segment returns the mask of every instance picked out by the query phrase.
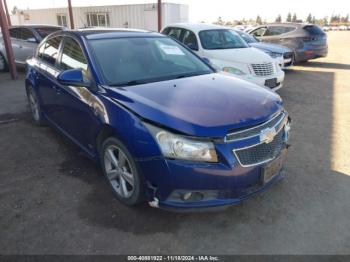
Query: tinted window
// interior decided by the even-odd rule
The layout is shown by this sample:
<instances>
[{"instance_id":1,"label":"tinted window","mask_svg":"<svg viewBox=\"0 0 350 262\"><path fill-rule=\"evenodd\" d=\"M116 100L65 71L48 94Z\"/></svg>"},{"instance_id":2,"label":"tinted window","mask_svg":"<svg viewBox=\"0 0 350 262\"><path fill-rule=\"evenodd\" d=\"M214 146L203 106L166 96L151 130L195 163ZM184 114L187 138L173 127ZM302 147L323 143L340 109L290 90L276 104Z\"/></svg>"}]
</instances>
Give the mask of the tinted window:
<instances>
[{"instance_id":1,"label":"tinted window","mask_svg":"<svg viewBox=\"0 0 350 262\"><path fill-rule=\"evenodd\" d=\"M88 67L87 62L84 55L82 50L79 45L74 39L67 37L65 40L64 45L62 51L62 56L60 64L60 68L64 70L73 69L80 69L87 70Z\"/></svg>"},{"instance_id":2,"label":"tinted window","mask_svg":"<svg viewBox=\"0 0 350 262\"><path fill-rule=\"evenodd\" d=\"M194 33L186 29L183 35L182 41L185 45L194 50L198 50L198 45L196 37Z\"/></svg>"},{"instance_id":3,"label":"tinted window","mask_svg":"<svg viewBox=\"0 0 350 262\"><path fill-rule=\"evenodd\" d=\"M57 57L58 57L59 50L59 46L62 39L61 35L57 37L54 37L49 39L42 44L40 46L38 52L37 57L41 59L45 62L51 65L55 65Z\"/></svg>"},{"instance_id":4,"label":"tinted window","mask_svg":"<svg viewBox=\"0 0 350 262\"><path fill-rule=\"evenodd\" d=\"M199 35L201 42L202 45L204 49L227 49L240 48L244 48L248 47L246 43L244 41L238 34L231 30L221 29L217 29L213 30L205 30L200 32Z\"/></svg>"},{"instance_id":5,"label":"tinted window","mask_svg":"<svg viewBox=\"0 0 350 262\"><path fill-rule=\"evenodd\" d=\"M180 40L180 36L181 36L182 29L178 28L171 28L168 33L168 36L172 37L178 40Z\"/></svg>"},{"instance_id":6,"label":"tinted window","mask_svg":"<svg viewBox=\"0 0 350 262\"><path fill-rule=\"evenodd\" d=\"M170 38L161 37L137 38L128 38L105 39L91 40L89 42L96 61L105 80L110 85L129 85L167 80L176 78L209 73L213 72L212 69L181 45Z\"/></svg>"},{"instance_id":7,"label":"tinted window","mask_svg":"<svg viewBox=\"0 0 350 262\"><path fill-rule=\"evenodd\" d=\"M284 27L282 27L272 26L271 28L270 26L264 35L265 36L270 36L279 35L284 33Z\"/></svg>"},{"instance_id":8,"label":"tinted window","mask_svg":"<svg viewBox=\"0 0 350 262\"><path fill-rule=\"evenodd\" d=\"M39 28L35 28L36 32L40 35L41 38L44 38L50 34L59 30L61 30L61 28L51 27L41 27Z\"/></svg>"},{"instance_id":9,"label":"tinted window","mask_svg":"<svg viewBox=\"0 0 350 262\"><path fill-rule=\"evenodd\" d=\"M296 28L294 27L278 26L271 26L271 28L270 26L264 36L271 36L278 35L293 31Z\"/></svg>"},{"instance_id":10,"label":"tinted window","mask_svg":"<svg viewBox=\"0 0 350 262\"><path fill-rule=\"evenodd\" d=\"M302 28L311 34L314 35L321 35L325 34L323 30L319 27L314 25L307 25L309 26L304 26L304 28Z\"/></svg>"},{"instance_id":11,"label":"tinted window","mask_svg":"<svg viewBox=\"0 0 350 262\"><path fill-rule=\"evenodd\" d=\"M264 36L267 30L267 29L266 27L262 27L260 28L259 28L251 32L252 35L259 37Z\"/></svg>"},{"instance_id":12,"label":"tinted window","mask_svg":"<svg viewBox=\"0 0 350 262\"><path fill-rule=\"evenodd\" d=\"M19 34L20 36L19 29L15 28L11 28L10 30L9 28L9 33L11 38L19 39Z\"/></svg>"},{"instance_id":13,"label":"tinted window","mask_svg":"<svg viewBox=\"0 0 350 262\"><path fill-rule=\"evenodd\" d=\"M32 31L26 28L14 28L10 29L10 35L13 39L14 38L22 40L35 39L35 37Z\"/></svg>"}]
</instances>

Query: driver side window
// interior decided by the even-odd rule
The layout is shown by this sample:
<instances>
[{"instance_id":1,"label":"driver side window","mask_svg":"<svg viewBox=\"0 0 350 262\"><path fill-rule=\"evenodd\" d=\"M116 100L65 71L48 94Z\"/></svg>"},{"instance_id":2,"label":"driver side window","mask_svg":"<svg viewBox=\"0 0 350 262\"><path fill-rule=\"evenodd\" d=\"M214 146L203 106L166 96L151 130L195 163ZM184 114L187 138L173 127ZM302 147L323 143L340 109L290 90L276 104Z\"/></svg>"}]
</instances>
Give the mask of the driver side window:
<instances>
[{"instance_id":1,"label":"driver side window","mask_svg":"<svg viewBox=\"0 0 350 262\"><path fill-rule=\"evenodd\" d=\"M267 29L266 27L263 27L259 28L253 31L252 34L257 37L261 37L264 36L267 30Z\"/></svg>"},{"instance_id":2,"label":"driver side window","mask_svg":"<svg viewBox=\"0 0 350 262\"><path fill-rule=\"evenodd\" d=\"M182 41L182 43L186 45L188 47L193 50L198 51L198 45L196 37L194 33L188 30L185 30L184 35Z\"/></svg>"},{"instance_id":3,"label":"driver side window","mask_svg":"<svg viewBox=\"0 0 350 262\"><path fill-rule=\"evenodd\" d=\"M66 39L65 37L64 45L62 51L62 55L60 63L60 67L62 70L75 69L81 69L86 72L88 68L88 64L86 59L85 58L83 51L77 42L73 39L69 37L67 37Z\"/></svg>"}]
</instances>

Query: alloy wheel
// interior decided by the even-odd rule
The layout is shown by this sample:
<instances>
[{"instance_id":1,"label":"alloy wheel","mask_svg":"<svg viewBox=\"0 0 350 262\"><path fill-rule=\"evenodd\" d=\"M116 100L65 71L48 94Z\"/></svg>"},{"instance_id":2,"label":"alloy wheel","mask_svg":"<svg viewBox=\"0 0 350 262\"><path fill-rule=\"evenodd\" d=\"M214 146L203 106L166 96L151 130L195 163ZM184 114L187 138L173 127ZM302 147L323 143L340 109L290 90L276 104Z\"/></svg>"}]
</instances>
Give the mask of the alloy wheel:
<instances>
[{"instance_id":1,"label":"alloy wheel","mask_svg":"<svg viewBox=\"0 0 350 262\"><path fill-rule=\"evenodd\" d=\"M104 155L104 162L105 170L107 178L115 191L120 197L125 198L129 198L133 194L135 187L135 181L133 171L130 162L127 157L125 153L119 147L115 145L111 145L106 148Z\"/></svg>"},{"instance_id":2,"label":"alloy wheel","mask_svg":"<svg viewBox=\"0 0 350 262\"><path fill-rule=\"evenodd\" d=\"M32 112L33 117L35 121L39 121L40 119L40 115L38 102L34 94L33 95L33 91L29 91L28 97L29 101L30 108Z\"/></svg>"},{"instance_id":3,"label":"alloy wheel","mask_svg":"<svg viewBox=\"0 0 350 262\"><path fill-rule=\"evenodd\" d=\"M0 71L4 71L6 67L6 62L3 56L2 55L1 53L0 55Z\"/></svg>"}]
</instances>

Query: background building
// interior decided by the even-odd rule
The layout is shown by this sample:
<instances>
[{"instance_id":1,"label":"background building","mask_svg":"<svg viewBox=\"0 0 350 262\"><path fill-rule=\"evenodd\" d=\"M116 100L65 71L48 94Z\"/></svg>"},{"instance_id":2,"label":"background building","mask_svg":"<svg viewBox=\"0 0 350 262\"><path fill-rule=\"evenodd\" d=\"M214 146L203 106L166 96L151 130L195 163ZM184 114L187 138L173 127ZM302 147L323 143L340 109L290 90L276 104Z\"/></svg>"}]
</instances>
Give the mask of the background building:
<instances>
[{"instance_id":1,"label":"background building","mask_svg":"<svg viewBox=\"0 0 350 262\"><path fill-rule=\"evenodd\" d=\"M115 5L97 6L73 7L73 15L74 23L76 28L91 27L108 27L131 28L136 28L157 31L157 3L152 4ZM62 8L34 9L21 10L17 9L11 18L13 25L34 24L49 24L70 27L69 21L68 8ZM163 3L162 6L162 25L165 26L170 23L179 22L187 22L189 15L188 6L183 4Z\"/></svg>"}]
</instances>

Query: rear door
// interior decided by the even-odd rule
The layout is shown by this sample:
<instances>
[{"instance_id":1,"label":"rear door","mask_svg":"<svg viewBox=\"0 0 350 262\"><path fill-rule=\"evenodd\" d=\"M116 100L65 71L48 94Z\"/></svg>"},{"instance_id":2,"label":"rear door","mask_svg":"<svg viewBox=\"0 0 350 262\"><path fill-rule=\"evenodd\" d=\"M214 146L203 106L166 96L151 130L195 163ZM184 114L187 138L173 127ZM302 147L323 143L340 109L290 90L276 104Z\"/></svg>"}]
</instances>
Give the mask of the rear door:
<instances>
[{"instance_id":1,"label":"rear door","mask_svg":"<svg viewBox=\"0 0 350 262\"><path fill-rule=\"evenodd\" d=\"M16 62L21 64L25 64L26 60L29 58L33 57L36 51L38 45L38 41L35 36L33 32L30 29L26 28L14 28L12 29L11 29L15 39L13 43Z\"/></svg>"},{"instance_id":2,"label":"rear door","mask_svg":"<svg viewBox=\"0 0 350 262\"><path fill-rule=\"evenodd\" d=\"M59 70L57 66L57 59L59 55L59 52L62 39L62 36L56 36L48 39L39 46L38 51L36 55L37 61L36 70L37 68L37 80L39 84L39 96L41 99L41 105L46 116L51 122L56 122L59 109L58 107L59 91L57 88L57 77L59 73Z\"/></svg>"},{"instance_id":3,"label":"rear door","mask_svg":"<svg viewBox=\"0 0 350 262\"><path fill-rule=\"evenodd\" d=\"M281 41L281 34L282 36L285 32L285 27L281 26L268 26L266 31L263 36L263 41L271 43L279 44Z\"/></svg>"},{"instance_id":4,"label":"rear door","mask_svg":"<svg viewBox=\"0 0 350 262\"><path fill-rule=\"evenodd\" d=\"M21 44L19 36L20 36L20 32L19 28L11 28L10 27L9 32L11 38L11 42L13 50L15 61L17 64L20 63L21 63L20 48Z\"/></svg>"}]
</instances>

